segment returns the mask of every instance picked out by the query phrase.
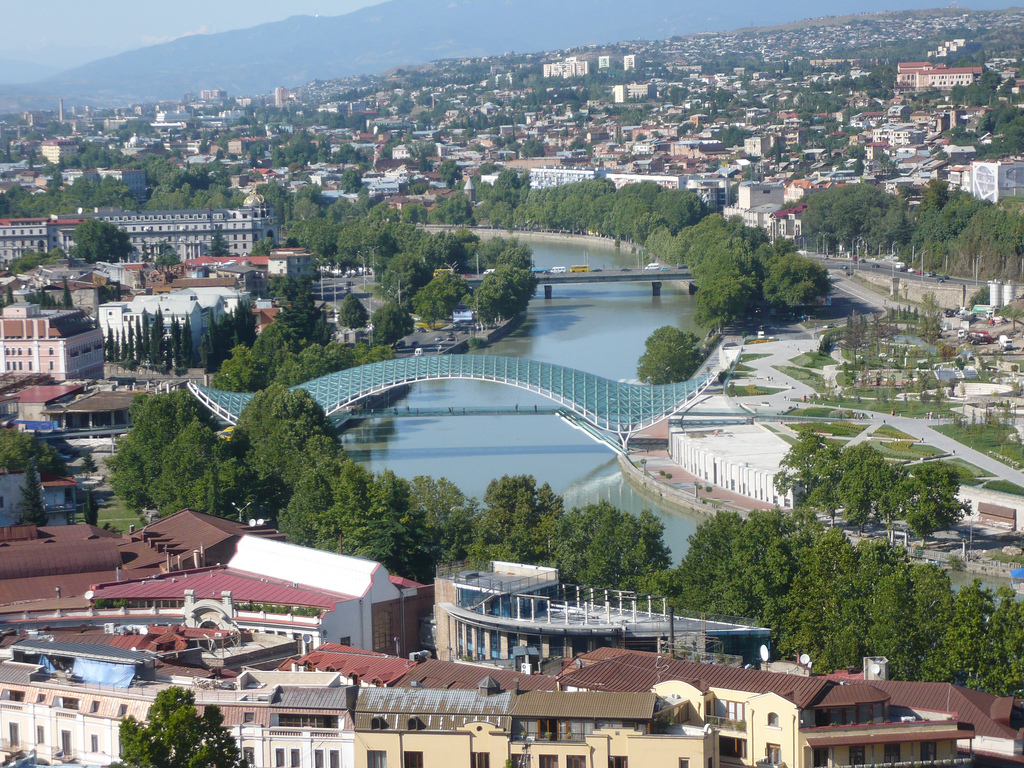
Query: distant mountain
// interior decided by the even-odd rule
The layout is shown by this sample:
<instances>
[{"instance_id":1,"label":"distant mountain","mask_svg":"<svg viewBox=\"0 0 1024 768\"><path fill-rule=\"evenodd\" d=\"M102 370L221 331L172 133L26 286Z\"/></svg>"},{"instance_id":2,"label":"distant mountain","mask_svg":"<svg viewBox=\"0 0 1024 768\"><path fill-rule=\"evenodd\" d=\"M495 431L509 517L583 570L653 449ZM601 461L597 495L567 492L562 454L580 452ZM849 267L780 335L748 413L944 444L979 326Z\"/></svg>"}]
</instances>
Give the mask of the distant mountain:
<instances>
[{"instance_id":1,"label":"distant mountain","mask_svg":"<svg viewBox=\"0 0 1024 768\"><path fill-rule=\"evenodd\" d=\"M34 82L54 75L61 71L60 67L20 60L0 58L0 82L4 85L13 85Z\"/></svg>"},{"instance_id":2,"label":"distant mountain","mask_svg":"<svg viewBox=\"0 0 1024 768\"><path fill-rule=\"evenodd\" d=\"M393 0L337 17L294 16L283 21L218 34L191 36L95 61L26 86L0 88L0 110L8 111L52 103L57 96L64 96L66 104L115 105L133 102L181 98L182 93L222 87L232 94L265 93L280 85L295 86L317 79L379 73L395 66L422 64L440 58L496 55L510 51L534 52L587 44L603 44L639 38L660 39L680 34L779 24L819 15L826 6L818 0L726 0L717 4L687 0L647 0L639 4L622 0ZM928 0L833 0L826 5L831 14L927 7Z\"/></svg>"}]
</instances>

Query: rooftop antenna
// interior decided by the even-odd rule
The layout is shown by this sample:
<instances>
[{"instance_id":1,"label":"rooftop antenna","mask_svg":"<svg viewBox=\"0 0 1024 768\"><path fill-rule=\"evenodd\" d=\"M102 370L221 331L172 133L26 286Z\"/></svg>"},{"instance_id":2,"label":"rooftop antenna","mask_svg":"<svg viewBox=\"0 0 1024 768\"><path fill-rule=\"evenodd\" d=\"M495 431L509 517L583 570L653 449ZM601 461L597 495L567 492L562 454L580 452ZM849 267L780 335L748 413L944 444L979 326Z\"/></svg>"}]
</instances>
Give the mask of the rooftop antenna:
<instances>
[{"instance_id":1,"label":"rooftop antenna","mask_svg":"<svg viewBox=\"0 0 1024 768\"><path fill-rule=\"evenodd\" d=\"M802 653L799 658L800 664L804 666L809 666L811 662L810 656L806 653Z\"/></svg>"},{"instance_id":2,"label":"rooftop antenna","mask_svg":"<svg viewBox=\"0 0 1024 768\"><path fill-rule=\"evenodd\" d=\"M769 661L769 650L766 645L762 644L759 651L761 661L765 663Z\"/></svg>"}]
</instances>

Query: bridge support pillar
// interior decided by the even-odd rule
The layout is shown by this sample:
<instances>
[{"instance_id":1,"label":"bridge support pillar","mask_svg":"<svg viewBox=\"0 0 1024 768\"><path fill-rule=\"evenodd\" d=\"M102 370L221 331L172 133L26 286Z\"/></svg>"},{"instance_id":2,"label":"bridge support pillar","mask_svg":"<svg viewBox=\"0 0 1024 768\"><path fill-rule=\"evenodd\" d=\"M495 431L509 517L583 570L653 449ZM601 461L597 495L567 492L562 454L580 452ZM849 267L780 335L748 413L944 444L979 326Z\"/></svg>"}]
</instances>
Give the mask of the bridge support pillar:
<instances>
[{"instance_id":1,"label":"bridge support pillar","mask_svg":"<svg viewBox=\"0 0 1024 768\"><path fill-rule=\"evenodd\" d=\"M657 297L661 295L662 282L658 281L651 282L652 288L652 296Z\"/></svg>"},{"instance_id":2,"label":"bridge support pillar","mask_svg":"<svg viewBox=\"0 0 1024 768\"><path fill-rule=\"evenodd\" d=\"M551 299L552 297L553 286L550 284L546 284L544 287L544 299Z\"/></svg>"}]
</instances>

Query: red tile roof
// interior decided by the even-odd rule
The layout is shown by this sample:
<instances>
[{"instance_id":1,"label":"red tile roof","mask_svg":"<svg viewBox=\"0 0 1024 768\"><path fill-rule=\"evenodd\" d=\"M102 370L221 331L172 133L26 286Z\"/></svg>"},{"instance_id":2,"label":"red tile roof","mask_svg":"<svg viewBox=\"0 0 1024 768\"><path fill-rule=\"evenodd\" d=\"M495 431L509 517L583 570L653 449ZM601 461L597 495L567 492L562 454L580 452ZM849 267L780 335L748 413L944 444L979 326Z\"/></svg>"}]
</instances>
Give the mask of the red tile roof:
<instances>
[{"instance_id":1,"label":"red tile roof","mask_svg":"<svg viewBox=\"0 0 1024 768\"><path fill-rule=\"evenodd\" d=\"M495 679L504 690L512 690L517 684L520 691L544 690L556 690L558 681L556 677L545 675L525 675L513 670L502 670L468 664L431 659L413 667L399 680L395 683L395 687L412 687L413 681L423 688L453 690L475 690L482 679L489 676Z\"/></svg>"},{"instance_id":2,"label":"red tile roof","mask_svg":"<svg viewBox=\"0 0 1024 768\"><path fill-rule=\"evenodd\" d=\"M47 403L57 399L84 391L84 387L80 385L48 385L31 387L16 393L16 395L20 403L32 404L38 404Z\"/></svg>"},{"instance_id":3,"label":"red tile roof","mask_svg":"<svg viewBox=\"0 0 1024 768\"><path fill-rule=\"evenodd\" d=\"M403 677L417 663L408 660L383 654L374 654L370 655L360 651L353 653L325 651L322 646L295 660L284 661L279 668L286 671L291 669L293 664L312 670L338 672L351 679L356 674L361 681L378 685L390 686Z\"/></svg>"}]
</instances>

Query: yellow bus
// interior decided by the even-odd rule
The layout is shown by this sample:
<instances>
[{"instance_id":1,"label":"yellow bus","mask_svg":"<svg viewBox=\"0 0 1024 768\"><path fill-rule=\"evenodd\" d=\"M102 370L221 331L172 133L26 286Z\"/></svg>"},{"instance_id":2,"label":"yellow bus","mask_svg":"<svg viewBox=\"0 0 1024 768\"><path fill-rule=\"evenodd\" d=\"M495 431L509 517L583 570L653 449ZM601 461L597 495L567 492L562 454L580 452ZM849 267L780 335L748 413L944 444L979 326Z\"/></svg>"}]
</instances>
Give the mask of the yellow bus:
<instances>
[{"instance_id":1,"label":"yellow bus","mask_svg":"<svg viewBox=\"0 0 1024 768\"><path fill-rule=\"evenodd\" d=\"M438 277L439 275L446 274L454 274L454 270L451 268L439 268L434 270L433 275L434 277Z\"/></svg>"},{"instance_id":2,"label":"yellow bus","mask_svg":"<svg viewBox=\"0 0 1024 768\"><path fill-rule=\"evenodd\" d=\"M572 265L569 269L569 273L586 273L590 271L589 265Z\"/></svg>"}]
</instances>

